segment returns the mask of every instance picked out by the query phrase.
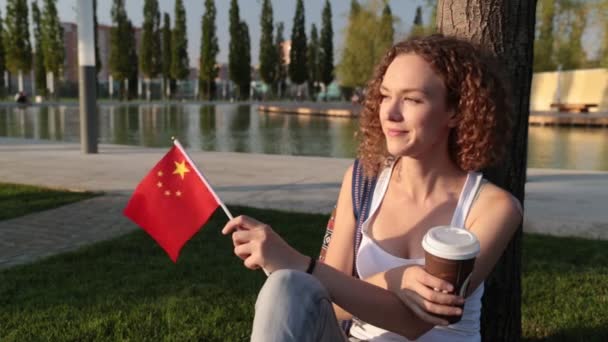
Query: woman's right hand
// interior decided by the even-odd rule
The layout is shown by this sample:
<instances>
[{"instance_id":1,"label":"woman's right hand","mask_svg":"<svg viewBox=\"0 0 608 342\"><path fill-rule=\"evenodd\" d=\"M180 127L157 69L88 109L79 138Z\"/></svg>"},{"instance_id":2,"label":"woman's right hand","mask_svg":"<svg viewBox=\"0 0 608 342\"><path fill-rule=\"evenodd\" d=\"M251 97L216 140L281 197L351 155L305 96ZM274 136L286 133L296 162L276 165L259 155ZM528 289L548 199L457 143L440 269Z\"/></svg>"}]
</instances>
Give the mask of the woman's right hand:
<instances>
[{"instance_id":1,"label":"woman's right hand","mask_svg":"<svg viewBox=\"0 0 608 342\"><path fill-rule=\"evenodd\" d=\"M453 291L453 285L426 272L423 267L416 265L412 265L407 267L400 272L401 282L401 287L392 290L410 310L411 310L421 319L429 323L436 325L448 325L449 321L434 315L451 315L458 316L463 312L461 307L464 303L464 298L450 293Z\"/></svg>"}]
</instances>

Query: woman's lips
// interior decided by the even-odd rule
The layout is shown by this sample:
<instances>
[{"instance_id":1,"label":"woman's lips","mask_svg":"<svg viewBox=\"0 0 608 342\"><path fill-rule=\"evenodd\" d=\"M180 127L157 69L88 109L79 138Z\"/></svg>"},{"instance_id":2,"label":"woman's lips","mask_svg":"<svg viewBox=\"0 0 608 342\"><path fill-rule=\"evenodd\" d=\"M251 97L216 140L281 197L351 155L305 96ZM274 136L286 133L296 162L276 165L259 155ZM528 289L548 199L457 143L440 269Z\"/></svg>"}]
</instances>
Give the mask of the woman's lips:
<instances>
[{"instance_id":1,"label":"woman's lips","mask_svg":"<svg viewBox=\"0 0 608 342\"><path fill-rule=\"evenodd\" d=\"M408 133L408 131L406 130L388 129L387 131L387 135L391 137L395 137L404 135Z\"/></svg>"}]
</instances>

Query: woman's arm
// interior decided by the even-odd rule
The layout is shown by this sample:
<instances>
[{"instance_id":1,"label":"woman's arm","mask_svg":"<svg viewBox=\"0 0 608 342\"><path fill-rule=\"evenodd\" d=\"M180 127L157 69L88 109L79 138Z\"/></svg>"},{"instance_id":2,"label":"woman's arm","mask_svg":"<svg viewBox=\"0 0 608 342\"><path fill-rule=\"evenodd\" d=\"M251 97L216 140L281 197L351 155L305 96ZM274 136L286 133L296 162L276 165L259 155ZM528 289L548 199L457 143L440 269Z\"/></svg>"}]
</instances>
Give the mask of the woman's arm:
<instances>
[{"instance_id":1,"label":"woman's arm","mask_svg":"<svg viewBox=\"0 0 608 342\"><path fill-rule=\"evenodd\" d=\"M521 207L515 198L508 192L488 182L484 186L473 206L467 220L467 226L471 232L475 234L479 240L481 249L480 253L476 259L470 282L466 296L470 295L487 277L492 270L504 251L521 222L523 217Z\"/></svg>"},{"instance_id":2,"label":"woman's arm","mask_svg":"<svg viewBox=\"0 0 608 342\"><path fill-rule=\"evenodd\" d=\"M350 276L353 266L353 244L355 233L356 222L353 209L351 193L353 166L350 166L344 175L340 192L338 198L334 222L334 226L331 239L325 256L324 263ZM334 303L333 305L336 316L338 320L348 320L352 318L352 315Z\"/></svg>"},{"instance_id":3,"label":"woman's arm","mask_svg":"<svg viewBox=\"0 0 608 342\"><path fill-rule=\"evenodd\" d=\"M355 229L355 220L353 214L351 195L352 167L345 174L339 197L333 234L326 256L326 264L319 263L313 273L325 286L337 308L336 313L339 319L348 319L352 317L350 313L369 323L412 339L419 337L434 326L417 317L410 308L404 305L395 293L353 277L350 275L353 263L353 244ZM269 226L250 218L241 216L228 222L223 230L224 234L232 233L236 254L244 260L247 267L254 269L262 266L272 272L279 269L290 268L304 271L308 264L308 257L302 255L285 243ZM436 278L433 287L449 290L449 284ZM437 324L447 324L447 321L436 319Z\"/></svg>"}]
</instances>

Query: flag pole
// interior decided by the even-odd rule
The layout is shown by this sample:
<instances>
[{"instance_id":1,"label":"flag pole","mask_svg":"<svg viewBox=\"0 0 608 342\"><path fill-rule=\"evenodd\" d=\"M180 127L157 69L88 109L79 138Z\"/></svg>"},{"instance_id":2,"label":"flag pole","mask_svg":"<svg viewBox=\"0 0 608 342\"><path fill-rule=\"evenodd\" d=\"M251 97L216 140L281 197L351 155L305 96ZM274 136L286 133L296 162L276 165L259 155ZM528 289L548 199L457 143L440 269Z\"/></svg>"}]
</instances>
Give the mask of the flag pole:
<instances>
[{"instance_id":1,"label":"flag pole","mask_svg":"<svg viewBox=\"0 0 608 342\"><path fill-rule=\"evenodd\" d=\"M215 199L219 204L229 219L233 219L233 216L223 202L215 192L208 182L204 176L199 170L181 144L175 137L171 137L175 146L181 151L186 158L188 162L193 168L199 177L208 188Z\"/></svg>"},{"instance_id":2,"label":"flag pole","mask_svg":"<svg viewBox=\"0 0 608 342\"><path fill-rule=\"evenodd\" d=\"M175 146L181 151L186 158L188 162L193 168L197 174L210 191L216 200L218 202L229 219L233 219L233 216L223 202L215 192L206 179L196 166L179 141L175 137L171 137ZM262 267L262 269L267 276L271 274L266 269Z\"/></svg>"}]
</instances>

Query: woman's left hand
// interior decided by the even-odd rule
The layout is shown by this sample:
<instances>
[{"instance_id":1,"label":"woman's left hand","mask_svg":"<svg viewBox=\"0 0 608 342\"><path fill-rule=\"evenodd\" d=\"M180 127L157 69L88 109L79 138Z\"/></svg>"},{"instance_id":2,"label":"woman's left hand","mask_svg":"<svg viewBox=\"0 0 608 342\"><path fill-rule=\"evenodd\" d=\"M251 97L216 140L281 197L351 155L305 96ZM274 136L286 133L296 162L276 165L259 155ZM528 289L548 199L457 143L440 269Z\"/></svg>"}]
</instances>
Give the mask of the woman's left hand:
<instances>
[{"instance_id":1,"label":"woman's left hand","mask_svg":"<svg viewBox=\"0 0 608 342\"><path fill-rule=\"evenodd\" d=\"M232 233L232 237L235 255L244 260L244 265L248 268L254 270L262 267L268 274L283 269L292 269L304 271L308 265L309 259L287 244L278 234L274 232L270 226L247 216L241 215L229 221L222 230L222 234L226 235Z\"/></svg>"}]
</instances>

